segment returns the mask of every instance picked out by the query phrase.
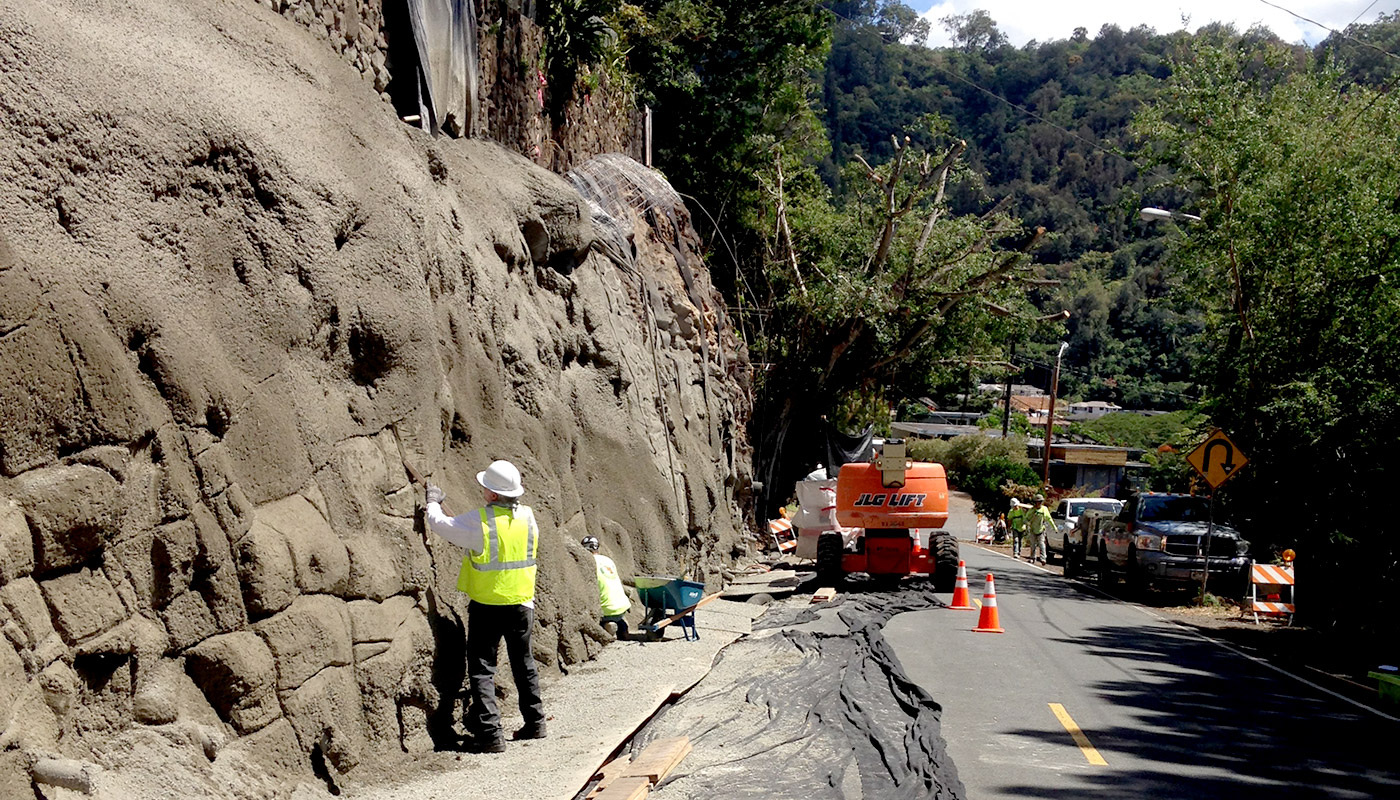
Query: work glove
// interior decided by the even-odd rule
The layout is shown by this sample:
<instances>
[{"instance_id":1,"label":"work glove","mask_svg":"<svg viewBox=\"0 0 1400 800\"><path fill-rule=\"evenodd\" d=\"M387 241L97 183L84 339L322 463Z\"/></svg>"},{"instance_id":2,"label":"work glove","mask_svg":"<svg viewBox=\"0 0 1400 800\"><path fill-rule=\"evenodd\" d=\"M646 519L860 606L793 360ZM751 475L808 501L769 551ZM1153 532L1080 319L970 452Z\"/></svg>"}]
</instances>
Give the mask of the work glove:
<instances>
[{"instance_id":1,"label":"work glove","mask_svg":"<svg viewBox=\"0 0 1400 800\"><path fill-rule=\"evenodd\" d=\"M445 498L445 494L442 489L430 483L425 485L426 493L426 503L436 503L440 504Z\"/></svg>"}]
</instances>

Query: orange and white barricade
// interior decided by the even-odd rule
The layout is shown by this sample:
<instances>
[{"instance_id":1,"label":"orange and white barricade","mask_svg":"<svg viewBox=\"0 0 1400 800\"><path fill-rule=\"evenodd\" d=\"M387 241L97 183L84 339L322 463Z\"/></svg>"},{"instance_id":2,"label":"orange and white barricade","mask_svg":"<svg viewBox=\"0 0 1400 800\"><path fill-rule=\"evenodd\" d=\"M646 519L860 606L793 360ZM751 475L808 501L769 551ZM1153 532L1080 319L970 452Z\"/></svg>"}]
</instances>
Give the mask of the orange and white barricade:
<instances>
[{"instance_id":1,"label":"orange and white barricade","mask_svg":"<svg viewBox=\"0 0 1400 800\"><path fill-rule=\"evenodd\" d=\"M1251 610L1254 616L1254 621L1258 624L1260 616L1283 618L1290 624L1295 613L1294 592L1295 575L1293 567L1255 564L1251 567L1250 586ZM1282 601L1286 592L1287 602Z\"/></svg>"},{"instance_id":2,"label":"orange and white barricade","mask_svg":"<svg viewBox=\"0 0 1400 800\"><path fill-rule=\"evenodd\" d=\"M977 522L976 543L992 543L993 537L990 520L978 514Z\"/></svg>"},{"instance_id":3,"label":"orange and white barricade","mask_svg":"<svg viewBox=\"0 0 1400 800\"><path fill-rule=\"evenodd\" d=\"M768 524L769 533L777 550L782 553L786 553L796 548L797 538L793 530L793 523L785 518L771 520Z\"/></svg>"}]
</instances>

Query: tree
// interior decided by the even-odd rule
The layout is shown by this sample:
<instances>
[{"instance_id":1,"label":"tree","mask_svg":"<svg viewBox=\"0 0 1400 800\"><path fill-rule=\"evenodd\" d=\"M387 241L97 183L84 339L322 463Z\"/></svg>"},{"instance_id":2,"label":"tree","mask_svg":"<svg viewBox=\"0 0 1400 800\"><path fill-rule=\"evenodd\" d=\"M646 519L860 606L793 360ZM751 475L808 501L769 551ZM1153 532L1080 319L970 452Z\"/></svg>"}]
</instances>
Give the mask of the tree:
<instances>
[{"instance_id":1,"label":"tree","mask_svg":"<svg viewBox=\"0 0 1400 800\"><path fill-rule=\"evenodd\" d=\"M968 52L988 51L998 49L1008 44L1007 38L999 29L989 13L979 8L968 13L945 16L939 20L952 39L954 45Z\"/></svg>"},{"instance_id":2,"label":"tree","mask_svg":"<svg viewBox=\"0 0 1400 800\"><path fill-rule=\"evenodd\" d=\"M1025 287L1045 283L1027 255L1042 238L1043 230L1028 231L994 205L982 214L950 215L946 203L946 185L967 145L959 139L928 153L906 138L894 140L895 159L877 167L858 157L848 168L848 194L834 198L809 163L777 151L765 187L769 197L767 265L764 276L775 312L764 339L750 344L757 360L773 364L762 380L756 414L757 461L769 502L781 500L794 480L820 459L817 436L821 419L849 401L851 394L909 396L920 394L943 361L963 366L966 349L991 350L1004 340L1008 324L1024 327L1029 313Z\"/></svg>"},{"instance_id":3,"label":"tree","mask_svg":"<svg viewBox=\"0 0 1400 800\"><path fill-rule=\"evenodd\" d=\"M1205 219L1182 236L1174 258L1209 311L1202 379L1209 393L1205 410L1252 458L1247 470L1228 485L1224 497L1236 515L1251 519L1250 534L1257 546L1294 546L1321 589L1311 612L1340 615L1340 608L1326 608L1327 583L1334 582L1333 597L1369 614L1363 624L1378 625L1398 613L1400 542L1378 521L1398 477L1394 448L1400 440L1400 199L1400 96L1347 82L1341 65L1329 62L1301 67L1295 49L1225 33L1193 44L1178 62L1160 104L1144 109L1133 124L1153 162L1170 166L1177 184L1193 193L1193 210Z\"/></svg>"}]
</instances>

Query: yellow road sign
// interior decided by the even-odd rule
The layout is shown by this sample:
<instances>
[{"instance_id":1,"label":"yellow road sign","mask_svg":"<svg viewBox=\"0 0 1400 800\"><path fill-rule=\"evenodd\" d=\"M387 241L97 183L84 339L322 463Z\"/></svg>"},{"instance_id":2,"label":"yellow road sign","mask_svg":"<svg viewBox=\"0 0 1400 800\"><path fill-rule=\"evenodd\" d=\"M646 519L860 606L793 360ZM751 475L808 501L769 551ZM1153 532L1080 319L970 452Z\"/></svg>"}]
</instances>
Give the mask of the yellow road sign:
<instances>
[{"instance_id":1,"label":"yellow road sign","mask_svg":"<svg viewBox=\"0 0 1400 800\"><path fill-rule=\"evenodd\" d=\"M1186 456L1187 460L1212 488L1217 488L1240 470L1248 461L1247 457L1229 438L1223 431L1217 429L1199 446Z\"/></svg>"}]
</instances>

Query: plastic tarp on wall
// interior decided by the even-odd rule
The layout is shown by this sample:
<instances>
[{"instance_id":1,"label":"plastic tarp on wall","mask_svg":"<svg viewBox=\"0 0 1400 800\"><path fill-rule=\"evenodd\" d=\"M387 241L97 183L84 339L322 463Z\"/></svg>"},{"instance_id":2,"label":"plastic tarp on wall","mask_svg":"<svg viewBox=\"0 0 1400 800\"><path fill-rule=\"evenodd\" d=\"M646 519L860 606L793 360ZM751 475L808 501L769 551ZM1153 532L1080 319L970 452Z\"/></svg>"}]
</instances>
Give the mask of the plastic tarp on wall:
<instances>
[{"instance_id":1,"label":"plastic tarp on wall","mask_svg":"<svg viewBox=\"0 0 1400 800\"><path fill-rule=\"evenodd\" d=\"M473 5L467 0L405 0L418 55L420 116L425 129L435 132L441 130L453 136L463 136L472 134L478 95L478 77L477 22Z\"/></svg>"}]
</instances>

